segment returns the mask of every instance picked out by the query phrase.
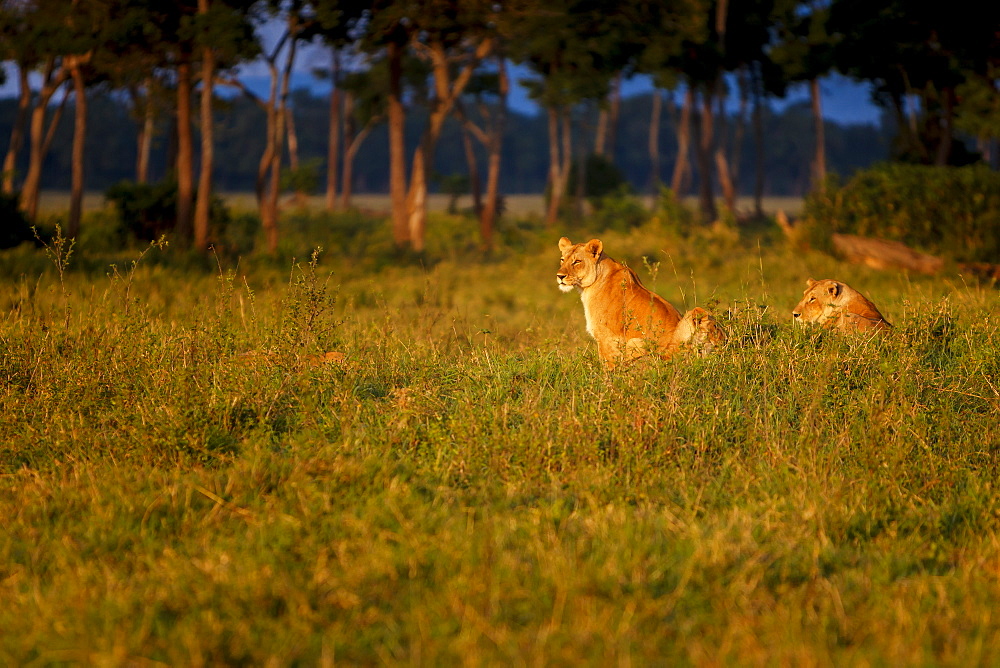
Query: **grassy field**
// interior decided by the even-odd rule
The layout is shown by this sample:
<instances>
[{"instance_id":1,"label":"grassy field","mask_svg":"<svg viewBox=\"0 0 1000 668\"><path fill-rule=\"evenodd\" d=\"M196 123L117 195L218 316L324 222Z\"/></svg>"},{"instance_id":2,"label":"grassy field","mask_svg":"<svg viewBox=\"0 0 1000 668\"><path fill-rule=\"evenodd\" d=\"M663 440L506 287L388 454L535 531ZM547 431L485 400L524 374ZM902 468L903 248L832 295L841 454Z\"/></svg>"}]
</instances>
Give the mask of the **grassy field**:
<instances>
[{"instance_id":1,"label":"grassy field","mask_svg":"<svg viewBox=\"0 0 1000 668\"><path fill-rule=\"evenodd\" d=\"M788 248L772 229L702 230L680 236L660 220L624 233L506 222L495 257L483 260L475 250L474 221L434 215L425 262L394 262L385 222L349 229L322 217L298 216L284 221L283 259L213 257L207 262L156 247L107 258L80 248L17 249L0 253L0 665L160 665L992 665L1000 653L1000 489L1000 343L996 289L950 274L923 278L852 267L817 252ZM578 241L600 235L608 253L636 268L646 283L680 307L709 306L730 331L730 345L710 358L686 358L612 374L601 371L578 298L556 290L557 240L563 233ZM896 328L883 340L821 336L791 328L790 313L809 277L843 279L873 299ZM316 354L342 352L343 360L317 363Z\"/></svg>"}]
</instances>

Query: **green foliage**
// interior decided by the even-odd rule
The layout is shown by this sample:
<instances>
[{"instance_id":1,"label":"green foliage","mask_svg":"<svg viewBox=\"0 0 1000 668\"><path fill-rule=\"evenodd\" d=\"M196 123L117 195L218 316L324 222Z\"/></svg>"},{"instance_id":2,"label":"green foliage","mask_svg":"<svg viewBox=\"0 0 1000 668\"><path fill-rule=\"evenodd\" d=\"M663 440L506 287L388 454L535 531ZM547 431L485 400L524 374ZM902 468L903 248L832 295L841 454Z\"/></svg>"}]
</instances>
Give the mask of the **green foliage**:
<instances>
[{"instance_id":1,"label":"green foliage","mask_svg":"<svg viewBox=\"0 0 1000 668\"><path fill-rule=\"evenodd\" d=\"M131 238L142 241L154 241L173 232L176 226L177 182L171 179L152 184L122 181L109 188L105 193L105 198L114 205L123 228ZM233 243L229 243L227 232L233 217L221 197L213 194L209 215L209 241L221 250L231 250L237 252L246 248L248 234L253 227L250 220L242 215L237 222L239 228L235 231Z\"/></svg>"},{"instance_id":2,"label":"green foliage","mask_svg":"<svg viewBox=\"0 0 1000 668\"><path fill-rule=\"evenodd\" d=\"M317 191L320 181L320 172L322 165L322 159L315 157L305 160L297 169L287 168L282 170L280 188L284 191L293 191L298 193L311 194Z\"/></svg>"},{"instance_id":3,"label":"green foliage","mask_svg":"<svg viewBox=\"0 0 1000 668\"><path fill-rule=\"evenodd\" d=\"M35 236L30 223L19 206L18 197L15 193L10 195L0 193L0 249L12 248L26 242L34 241Z\"/></svg>"},{"instance_id":4,"label":"green foliage","mask_svg":"<svg viewBox=\"0 0 1000 668\"><path fill-rule=\"evenodd\" d=\"M595 229L623 231L638 227L649 220L649 212L640 200L633 194L628 186L623 185L616 190L591 199L593 210L589 220Z\"/></svg>"},{"instance_id":5,"label":"green foliage","mask_svg":"<svg viewBox=\"0 0 1000 668\"><path fill-rule=\"evenodd\" d=\"M176 225L177 184L176 180L166 180L153 184L122 181L105 190L105 197L117 210L124 229L135 239L150 241L172 231Z\"/></svg>"},{"instance_id":6,"label":"green foliage","mask_svg":"<svg viewBox=\"0 0 1000 668\"><path fill-rule=\"evenodd\" d=\"M956 260L995 262L1000 253L1000 174L983 165L956 168L895 164L885 164L856 174L842 185L835 181L828 183L824 191L816 191L807 199L805 211L814 238L826 237L837 232L895 240L931 253L946 255Z\"/></svg>"},{"instance_id":7,"label":"green foliage","mask_svg":"<svg viewBox=\"0 0 1000 668\"><path fill-rule=\"evenodd\" d=\"M681 234L685 233L694 227L696 221L695 214L679 200L675 192L668 187L662 185L659 190L652 218L660 225L670 230L676 234Z\"/></svg>"},{"instance_id":8,"label":"green foliage","mask_svg":"<svg viewBox=\"0 0 1000 668\"><path fill-rule=\"evenodd\" d=\"M469 175L461 173L446 174L448 175L436 174L431 178L438 184L442 192L450 197L447 211L450 215L457 213L457 201L459 197L469 192L471 185L471 180Z\"/></svg>"},{"instance_id":9,"label":"green foliage","mask_svg":"<svg viewBox=\"0 0 1000 668\"><path fill-rule=\"evenodd\" d=\"M584 168L584 183L583 193L594 208L600 208L603 200L608 196L628 194L631 189L621 170L607 157L597 154L591 154L586 157ZM568 182L568 193L578 193L579 163L575 161L571 167Z\"/></svg>"}]
</instances>

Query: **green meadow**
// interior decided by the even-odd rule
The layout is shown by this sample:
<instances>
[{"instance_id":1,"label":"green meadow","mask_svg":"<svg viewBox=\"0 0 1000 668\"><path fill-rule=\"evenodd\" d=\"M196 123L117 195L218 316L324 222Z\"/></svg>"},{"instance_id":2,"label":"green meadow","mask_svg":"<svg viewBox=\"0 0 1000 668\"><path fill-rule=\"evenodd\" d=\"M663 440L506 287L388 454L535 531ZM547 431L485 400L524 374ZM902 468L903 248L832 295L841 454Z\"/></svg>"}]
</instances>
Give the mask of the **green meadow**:
<instances>
[{"instance_id":1,"label":"green meadow","mask_svg":"<svg viewBox=\"0 0 1000 668\"><path fill-rule=\"evenodd\" d=\"M0 254L0 664L15 666L382 665L624 666L665 665L994 665L1000 653L1000 329L997 289L950 270L933 277L874 271L787 244L775 226L680 230L662 215L632 229L597 230L587 221L547 229L531 215L507 217L490 258L478 252L474 219L434 213L423 258L394 255L387 221L356 214L291 213L284 218L280 256L188 255L169 245L103 250L98 220L75 247L55 238L43 250L23 246ZM646 284L682 309L709 307L730 334L719 353L606 372L600 367L578 296L559 292L555 280L562 234L578 242L599 236L609 254L635 268ZM792 326L790 314L809 277L842 279L872 299L895 327L883 338L823 335Z\"/></svg>"}]
</instances>

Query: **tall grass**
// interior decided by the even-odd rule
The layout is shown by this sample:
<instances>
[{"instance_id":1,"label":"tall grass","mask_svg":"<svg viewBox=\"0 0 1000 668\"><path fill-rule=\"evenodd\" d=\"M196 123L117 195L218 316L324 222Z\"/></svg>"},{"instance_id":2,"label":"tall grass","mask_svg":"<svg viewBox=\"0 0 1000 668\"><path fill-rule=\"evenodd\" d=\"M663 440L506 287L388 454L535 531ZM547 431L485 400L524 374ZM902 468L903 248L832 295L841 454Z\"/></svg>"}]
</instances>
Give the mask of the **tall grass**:
<instances>
[{"instance_id":1,"label":"tall grass","mask_svg":"<svg viewBox=\"0 0 1000 668\"><path fill-rule=\"evenodd\" d=\"M489 262L477 259L461 220L438 218L431 227L431 263L399 265L389 262L382 230L345 239L306 226L287 243L295 261L219 258L213 271L178 269L156 248L104 272L73 269L14 250L7 257L28 268L0 285L0 635L0 663L130 665L457 664L515 665L784 664L807 665L989 665L1000 650L1000 510L997 487L1000 348L994 289L951 278L906 277L842 265L827 256L788 250L772 236L719 230L679 236L654 223L623 234L567 229L517 232ZM607 252L636 268L648 284L681 308L709 304L730 332L730 344L717 354L607 373L599 366L578 299L554 289L560 235L603 238ZM885 339L821 336L791 328L789 314L808 277L843 279L873 299L896 327ZM315 354L344 352L344 360L317 364Z\"/></svg>"}]
</instances>

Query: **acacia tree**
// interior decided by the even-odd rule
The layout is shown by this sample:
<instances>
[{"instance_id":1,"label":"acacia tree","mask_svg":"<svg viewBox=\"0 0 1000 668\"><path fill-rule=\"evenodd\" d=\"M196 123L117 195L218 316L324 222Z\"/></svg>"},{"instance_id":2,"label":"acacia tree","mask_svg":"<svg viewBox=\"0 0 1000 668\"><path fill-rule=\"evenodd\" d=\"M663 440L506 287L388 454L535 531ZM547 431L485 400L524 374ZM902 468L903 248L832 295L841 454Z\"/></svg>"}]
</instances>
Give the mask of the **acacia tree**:
<instances>
[{"instance_id":1,"label":"acacia tree","mask_svg":"<svg viewBox=\"0 0 1000 668\"><path fill-rule=\"evenodd\" d=\"M114 0L72 0L70 13L65 18L65 26L69 33L67 52L63 57L63 64L72 82L74 94L74 127L72 144L70 205L67 222L67 232L70 237L76 237L80 230L85 177L84 168L85 142L87 131L87 88L104 77L93 65L95 54L104 49L118 5Z\"/></svg>"},{"instance_id":2,"label":"acacia tree","mask_svg":"<svg viewBox=\"0 0 1000 668\"><path fill-rule=\"evenodd\" d=\"M834 53L837 36L830 33L827 28L830 14L830 4L824 0L777 0L772 15L772 22L778 42L769 50L770 59L781 68L784 82L806 82L809 88L815 133L815 147L811 172L814 187L821 189L825 187L826 175L826 157L825 122L822 111L822 100L819 80L833 69Z\"/></svg>"},{"instance_id":3,"label":"acacia tree","mask_svg":"<svg viewBox=\"0 0 1000 668\"><path fill-rule=\"evenodd\" d=\"M573 159L571 113L574 106L585 100L602 99L607 96L611 80L628 65L636 50L635 42L626 36L643 14L639 10L649 3L616 3L611 12L603 4L580 0L559 0L554 2L534 3L517 14L509 23L510 53L513 60L529 65L536 78L526 83L531 97L547 112L549 133L549 169L547 185L548 202L546 222L551 225L556 221L566 188Z\"/></svg>"},{"instance_id":4,"label":"acacia tree","mask_svg":"<svg viewBox=\"0 0 1000 668\"><path fill-rule=\"evenodd\" d=\"M979 151L986 162L996 168L998 157L996 147L997 141L1000 137L1000 91L995 83L1000 79L1000 58L989 64L984 75L970 74L964 83L959 86L957 92L960 102L956 109L955 127L961 131L977 138Z\"/></svg>"},{"instance_id":5,"label":"acacia tree","mask_svg":"<svg viewBox=\"0 0 1000 668\"><path fill-rule=\"evenodd\" d=\"M642 47L635 66L638 72L650 75L656 90L650 117L649 146L651 166L651 186L655 194L659 184L659 126L661 111L662 91L667 91L671 94L679 87L681 76L679 65L682 53L689 45L701 43L707 35L707 26L702 18L707 9L708 0L674 0L668 3L658 3L648 20L638 22L637 28L640 32L637 38ZM675 193L679 193L684 178L690 171L688 160L691 131L691 113L694 100L693 90L689 85L685 92L676 128L678 145L678 150L670 186Z\"/></svg>"},{"instance_id":6,"label":"acacia tree","mask_svg":"<svg viewBox=\"0 0 1000 668\"><path fill-rule=\"evenodd\" d=\"M718 217L714 197L714 181L718 180L728 208L733 209L737 190L732 160L721 137L725 120L724 105L727 96L726 73L743 71L749 64L765 60L764 54L770 38L768 21L770 0L748 0L733 4L726 0L715 0L704 14L705 30L701 39L686 41L679 57L667 61L680 71L689 90L691 106L697 109L697 118L692 121L698 178L699 204L702 220L709 223ZM736 154L742 134L739 128L729 146L729 152Z\"/></svg>"},{"instance_id":7,"label":"acacia tree","mask_svg":"<svg viewBox=\"0 0 1000 668\"><path fill-rule=\"evenodd\" d=\"M10 137L0 176L2 192L11 196L14 192L16 162L24 140L24 131L31 107L32 93L28 77L29 73L26 60L21 56L23 36L27 29L25 12L17 6L0 6L0 60L9 61L14 69L18 83L18 94L17 113L11 127ZM6 78L7 72L5 68L2 75Z\"/></svg>"},{"instance_id":8,"label":"acacia tree","mask_svg":"<svg viewBox=\"0 0 1000 668\"><path fill-rule=\"evenodd\" d=\"M353 72L345 76L341 83L344 92L343 119L343 150L341 180L341 208L347 209L351 208L351 199L353 191L353 167L357 154L363 143L375 127L382 123L386 117L387 100L386 96L388 72L385 62L373 64L369 69Z\"/></svg>"},{"instance_id":9,"label":"acacia tree","mask_svg":"<svg viewBox=\"0 0 1000 668\"><path fill-rule=\"evenodd\" d=\"M490 54L497 44L495 22L498 5L487 0L443 0L427 3L414 0L383 0L374 3L365 46L370 52L385 49L389 75L388 112L390 140L390 190L393 212L393 233L397 248L423 252L426 226L428 181L430 165L445 119L449 116L479 63ZM406 179L404 134L405 112L402 96L403 61L407 49L425 62L431 70L431 95L428 101L428 120L412 158L409 184Z\"/></svg>"},{"instance_id":10,"label":"acacia tree","mask_svg":"<svg viewBox=\"0 0 1000 668\"><path fill-rule=\"evenodd\" d=\"M347 146L341 147L341 140L345 124L350 122L350 111L344 107L354 102L345 98L342 87L344 53L350 54L355 42L355 36L359 23L364 17L365 3L349 3L342 0L316 0L313 4L317 24L316 33L330 49L331 62L329 71L317 73L328 78L331 84L329 115L326 192L326 209L332 211L336 209L338 173L342 150L346 153Z\"/></svg>"},{"instance_id":11,"label":"acacia tree","mask_svg":"<svg viewBox=\"0 0 1000 668\"><path fill-rule=\"evenodd\" d=\"M71 52L72 36L65 23L70 5L58 0L35 0L10 7L7 21L8 35L6 41L8 51L20 73L22 101L27 96L28 143L29 151L28 166L20 193L20 205L29 220L35 220L37 213L43 162L69 93L64 93L61 103L50 118L49 111L52 98L70 77L70 72L64 61L64 55ZM11 149L19 149L20 137L12 134ZM8 159L12 168L15 163L16 151L8 150ZM38 82L37 91L30 88L30 72Z\"/></svg>"},{"instance_id":12,"label":"acacia tree","mask_svg":"<svg viewBox=\"0 0 1000 668\"><path fill-rule=\"evenodd\" d=\"M848 75L874 83L877 100L895 112L903 146L897 148L900 159L938 165L967 160L968 156L954 153L963 147L955 138L956 89L972 76L986 76L991 62L995 64L1000 47L995 28L1000 24L1000 4L957 0L944 11L937 5L896 0L838 0L831 5L830 30L840 34L835 54L837 68ZM908 99L910 116L908 123L906 116Z\"/></svg>"},{"instance_id":13,"label":"acacia tree","mask_svg":"<svg viewBox=\"0 0 1000 668\"><path fill-rule=\"evenodd\" d=\"M193 246L197 249L203 249L208 245L211 202L213 197L212 186L212 174L214 166L213 92L217 69L229 67L258 54L258 47L249 18L249 12L253 0L198 0L197 14L195 19L196 41L201 57L200 124L200 142L201 154L199 180L196 196L193 225Z\"/></svg>"},{"instance_id":14,"label":"acacia tree","mask_svg":"<svg viewBox=\"0 0 1000 668\"><path fill-rule=\"evenodd\" d=\"M282 26L281 32L270 47L261 46L261 55L270 75L269 94L267 100L262 100L237 79L231 77L225 78L225 83L238 87L264 111L266 120L265 147L260 159L255 184L255 192L268 251L273 254L277 252L279 239L278 221L281 184L281 166L287 130L288 102L291 75L297 55L299 42L312 36L317 26L311 5L301 0L285 3L278 0L268 0L265 21L270 20Z\"/></svg>"},{"instance_id":15,"label":"acacia tree","mask_svg":"<svg viewBox=\"0 0 1000 668\"><path fill-rule=\"evenodd\" d=\"M487 181L485 202L479 200L479 178L471 145L466 145L473 191L474 208L480 220L480 234L484 251L490 253L493 247L493 235L499 203L499 183L503 137L506 119L509 84L505 57L499 50L495 55L495 73L477 76L469 88L469 92L475 103L479 122L466 113L462 105L458 105L456 109L465 130L463 137L467 140L471 134L487 149Z\"/></svg>"}]
</instances>

